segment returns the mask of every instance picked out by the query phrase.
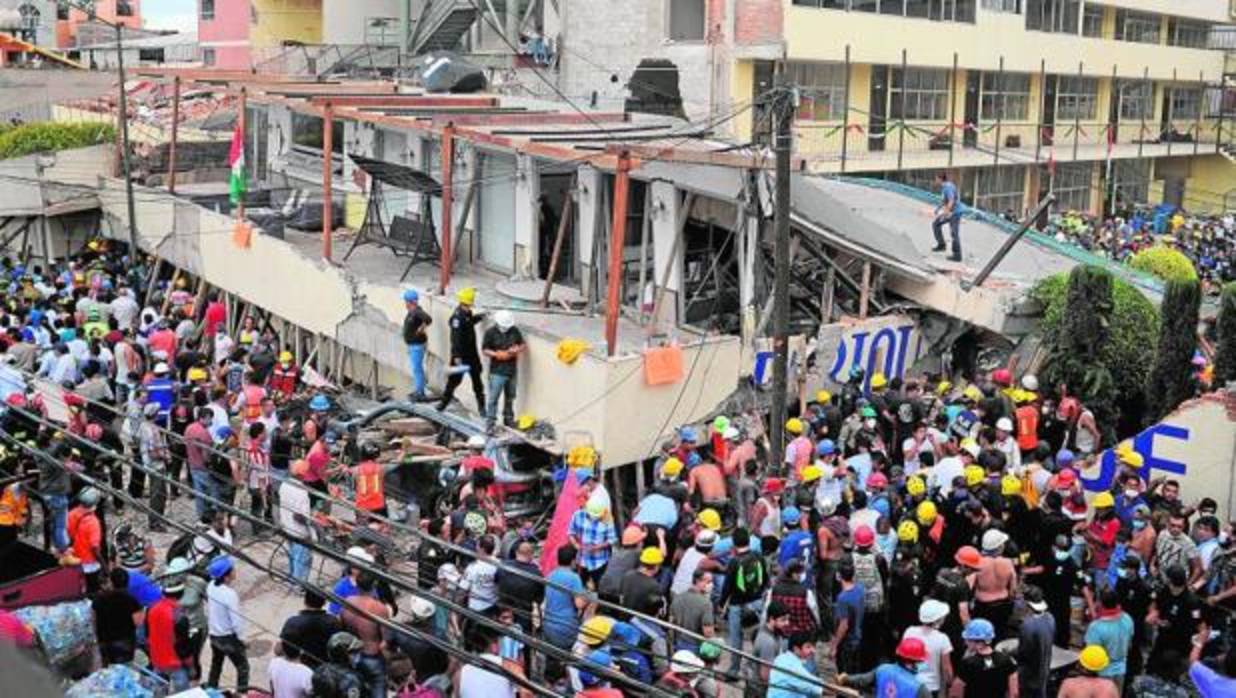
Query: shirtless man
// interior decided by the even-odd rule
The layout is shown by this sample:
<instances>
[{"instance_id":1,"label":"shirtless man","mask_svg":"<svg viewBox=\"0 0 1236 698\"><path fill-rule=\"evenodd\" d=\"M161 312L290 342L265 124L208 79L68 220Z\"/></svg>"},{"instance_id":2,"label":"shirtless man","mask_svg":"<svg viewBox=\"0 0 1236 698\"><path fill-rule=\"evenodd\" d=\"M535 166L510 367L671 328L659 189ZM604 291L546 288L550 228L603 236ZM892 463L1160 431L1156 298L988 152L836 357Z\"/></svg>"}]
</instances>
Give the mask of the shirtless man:
<instances>
[{"instance_id":1,"label":"shirtless man","mask_svg":"<svg viewBox=\"0 0 1236 698\"><path fill-rule=\"evenodd\" d=\"M984 557L974 577L974 616L990 620L996 629L997 640L1007 637L1008 625L1013 609L1013 600L1017 587L1017 573L1012 561L1002 555L1004 546L1008 539L1008 535L997 529L990 529L983 535L982 542Z\"/></svg>"},{"instance_id":2,"label":"shirtless man","mask_svg":"<svg viewBox=\"0 0 1236 698\"><path fill-rule=\"evenodd\" d=\"M1103 670L1109 663L1108 655L1102 647L1097 645L1090 645L1083 649L1079 658L1081 673L1065 680L1062 684L1057 698L1119 698L1120 694L1112 680L1098 676L1098 672Z\"/></svg>"},{"instance_id":3,"label":"shirtless man","mask_svg":"<svg viewBox=\"0 0 1236 698\"><path fill-rule=\"evenodd\" d=\"M361 657L356 668L364 683L369 696L386 696L386 664L384 656L384 627L371 618L389 619L391 614L386 604L374 596L375 581L372 575L362 571L357 580L358 594L349 598L341 614L341 620L345 629L352 633L362 642Z\"/></svg>"},{"instance_id":4,"label":"shirtless man","mask_svg":"<svg viewBox=\"0 0 1236 698\"><path fill-rule=\"evenodd\" d=\"M726 481L721 468L714 463L706 461L700 463L690 470L687 484L690 501L700 509L711 508L724 512L728 507L728 499Z\"/></svg>"}]
</instances>

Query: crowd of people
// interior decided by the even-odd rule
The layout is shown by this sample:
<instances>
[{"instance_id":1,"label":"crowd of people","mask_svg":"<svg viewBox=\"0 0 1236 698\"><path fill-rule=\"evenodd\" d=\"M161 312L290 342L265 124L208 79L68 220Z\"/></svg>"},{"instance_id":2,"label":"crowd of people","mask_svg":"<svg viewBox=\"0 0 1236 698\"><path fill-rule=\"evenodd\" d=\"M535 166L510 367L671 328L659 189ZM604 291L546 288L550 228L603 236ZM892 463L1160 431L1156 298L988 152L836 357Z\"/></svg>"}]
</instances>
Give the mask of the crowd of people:
<instances>
[{"instance_id":1,"label":"crowd of people","mask_svg":"<svg viewBox=\"0 0 1236 698\"><path fill-rule=\"evenodd\" d=\"M103 663L130 664L139 652L172 688L218 687L228 663L240 688L250 683L249 617L235 583L246 561L236 542L270 535L286 542L287 570L257 569L293 584L304 594L304 608L284 621L264 688L278 698L369 696L496 698L539 691L590 698L653 695L789 698L873 690L877 696L1068 697L1236 695L1236 649L1230 648L1230 616L1236 608L1236 547L1216 502L1146 470L1142 456L1126 444L1115 445L1119 471L1100 492L1085 478L1105 445L1093 413L1069 392L1002 369L968 380L923 376L903 380L853 369L844 385L820 393L784 425L787 443L774 450L759 414L731 415L677 429L653 462L654 480L626 517L599 475L601 453L577 445L563 458L559 506L546 530L529 518L507 519L486 436L472 437L445 507L427 507L415 551L394 551L366 530L411 539L388 515L438 481L435 468L384 443L341 444L329 424L332 400L304 389L308 373L254 316L229 324L225 303L175 283L148 288L140 265L95 243L65 264L42 268L0 259L0 399L4 399L0 546L13 545L29 528L32 505L42 511L43 545L85 573ZM524 344L507 317L497 319L478 348L473 293L464 291L451 321L452 366L441 408L467 373L492 426L504 391L504 419L510 422L514 371ZM342 504L353 514L342 576L321 588L310 577L320 532L343 523L329 513ZM429 320L411 291L403 336L416 377L414 397L424 397L423 339ZM189 522L193 532L157 556L151 535ZM31 387L34 376L65 389L62 412ZM387 493L388 474L416 470L407 492ZM412 568L404 588L396 562Z\"/></svg>"},{"instance_id":2,"label":"crowd of people","mask_svg":"<svg viewBox=\"0 0 1236 698\"><path fill-rule=\"evenodd\" d=\"M1207 288L1216 291L1223 284L1236 279L1236 216L1230 213L1219 215L1191 214L1167 205L1158 209L1134 209L1125 217L1100 217L1074 211L1070 211L1052 216L1043 232L1054 237L1059 242L1071 244L1119 262L1126 262L1141 250L1157 244L1169 245L1190 259Z\"/></svg>"}]
</instances>

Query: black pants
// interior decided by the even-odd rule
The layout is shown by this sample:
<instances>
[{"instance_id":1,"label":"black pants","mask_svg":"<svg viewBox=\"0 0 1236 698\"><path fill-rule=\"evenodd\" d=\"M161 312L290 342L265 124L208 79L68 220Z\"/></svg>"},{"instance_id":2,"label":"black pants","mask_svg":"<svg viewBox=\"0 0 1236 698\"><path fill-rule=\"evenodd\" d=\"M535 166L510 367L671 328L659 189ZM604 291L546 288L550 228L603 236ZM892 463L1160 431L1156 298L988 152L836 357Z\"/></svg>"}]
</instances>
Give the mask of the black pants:
<instances>
[{"instance_id":1,"label":"black pants","mask_svg":"<svg viewBox=\"0 0 1236 698\"><path fill-rule=\"evenodd\" d=\"M248 686L249 676L249 665L246 654L246 647L235 634L224 636L210 636L209 641L211 648L211 658L207 686L211 688L217 688L225 657L231 662L237 671L237 687L242 690Z\"/></svg>"},{"instance_id":2,"label":"black pants","mask_svg":"<svg viewBox=\"0 0 1236 698\"><path fill-rule=\"evenodd\" d=\"M990 602L976 601L974 605L973 617L986 619L993 624L997 641L1003 640L1009 636L1009 623L1013 610L1013 603L1011 599L1006 599Z\"/></svg>"},{"instance_id":3,"label":"black pants","mask_svg":"<svg viewBox=\"0 0 1236 698\"><path fill-rule=\"evenodd\" d=\"M126 641L114 641L100 644L99 650L102 662L105 666L115 664L124 664L133 661L135 654L135 647L133 643Z\"/></svg>"},{"instance_id":4,"label":"black pants","mask_svg":"<svg viewBox=\"0 0 1236 698\"><path fill-rule=\"evenodd\" d=\"M485 391L482 379L482 370L479 358L469 361L463 361L469 365L467 373L470 377L479 413L483 416L485 412ZM448 377L445 388L438 404L439 411L446 409L453 397L456 390L463 380L463 373L451 373Z\"/></svg>"}]
</instances>

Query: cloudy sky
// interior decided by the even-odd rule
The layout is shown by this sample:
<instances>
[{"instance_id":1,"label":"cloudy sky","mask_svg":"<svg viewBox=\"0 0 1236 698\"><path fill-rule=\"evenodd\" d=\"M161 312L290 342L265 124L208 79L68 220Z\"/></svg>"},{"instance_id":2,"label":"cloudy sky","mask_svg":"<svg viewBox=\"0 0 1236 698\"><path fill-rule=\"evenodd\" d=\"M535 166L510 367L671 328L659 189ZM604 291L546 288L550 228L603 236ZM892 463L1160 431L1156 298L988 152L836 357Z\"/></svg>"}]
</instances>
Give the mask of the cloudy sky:
<instances>
[{"instance_id":1,"label":"cloudy sky","mask_svg":"<svg viewBox=\"0 0 1236 698\"><path fill-rule=\"evenodd\" d=\"M152 29L173 29L181 31L196 30L196 0L148 0L142 3L142 11L145 27Z\"/></svg>"}]
</instances>

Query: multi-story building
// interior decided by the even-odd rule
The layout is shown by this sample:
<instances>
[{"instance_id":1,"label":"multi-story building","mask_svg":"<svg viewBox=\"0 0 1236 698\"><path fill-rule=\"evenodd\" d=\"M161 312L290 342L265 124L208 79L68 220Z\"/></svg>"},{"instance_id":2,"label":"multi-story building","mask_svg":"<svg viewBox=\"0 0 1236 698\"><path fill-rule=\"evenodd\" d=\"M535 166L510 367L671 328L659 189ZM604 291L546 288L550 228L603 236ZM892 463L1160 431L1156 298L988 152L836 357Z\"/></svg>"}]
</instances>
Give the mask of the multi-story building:
<instances>
[{"instance_id":1,"label":"multi-story building","mask_svg":"<svg viewBox=\"0 0 1236 698\"><path fill-rule=\"evenodd\" d=\"M621 99L641 58L658 58L672 62L687 115L744 140L759 140L769 128L759 104L782 60L789 80L801 89L795 147L812 171L886 177L926 187L937 170L951 171L969 202L996 212L1024 213L1049 189L1056 191L1059 207L1097 212L1118 202L1167 201L1195 209L1217 209L1236 188L1236 169L1217 145L1230 137L1232 123L1224 126L1219 91L1225 68L1226 26L1232 20L1227 0L1104 0L633 0L618 6L596 0L579 0L562 13L560 82L568 94L599 93L600 98Z\"/></svg>"},{"instance_id":2,"label":"multi-story building","mask_svg":"<svg viewBox=\"0 0 1236 698\"><path fill-rule=\"evenodd\" d=\"M55 0L0 0L0 30L17 38L38 46L55 47L56 36L55 32L57 7Z\"/></svg>"},{"instance_id":3,"label":"multi-story building","mask_svg":"<svg viewBox=\"0 0 1236 698\"><path fill-rule=\"evenodd\" d=\"M114 40L113 25L119 24L130 30L142 30L141 0L92 0L75 3L76 7L57 2L55 33L57 46L64 49L91 45ZM93 8L94 19L82 8Z\"/></svg>"}]
</instances>

